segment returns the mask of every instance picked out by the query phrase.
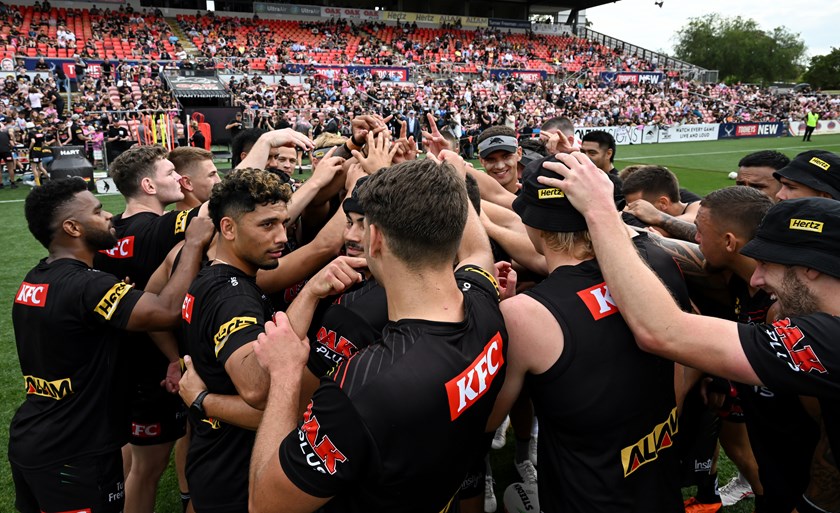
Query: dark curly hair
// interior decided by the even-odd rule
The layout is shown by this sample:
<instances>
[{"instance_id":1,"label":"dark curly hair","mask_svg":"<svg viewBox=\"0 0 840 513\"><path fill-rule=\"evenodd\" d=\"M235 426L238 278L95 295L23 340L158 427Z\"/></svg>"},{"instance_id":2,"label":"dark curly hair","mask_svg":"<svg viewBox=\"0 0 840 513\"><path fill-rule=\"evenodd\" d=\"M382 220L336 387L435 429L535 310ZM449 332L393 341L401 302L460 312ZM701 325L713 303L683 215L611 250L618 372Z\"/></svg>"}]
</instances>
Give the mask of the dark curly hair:
<instances>
[{"instance_id":1,"label":"dark curly hair","mask_svg":"<svg viewBox=\"0 0 840 513\"><path fill-rule=\"evenodd\" d=\"M790 158L780 152L772 150L763 150L746 155L740 160L738 164L739 167L769 167L778 171L790 163Z\"/></svg>"},{"instance_id":2,"label":"dark curly hair","mask_svg":"<svg viewBox=\"0 0 840 513\"><path fill-rule=\"evenodd\" d=\"M225 217L230 217L236 220L244 213L253 212L257 206L290 201L292 193L290 186L282 182L280 178L273 173L253 168L245 168L235 170L224 177L221 182L214 186L209 201L209 214L217 230L219 230L221 219Z\"/></svg>"},{"instance_id":3,"label":"dark curly hair","mask_svg":"<svg viewBox=\"0 0 840 513\"><path fill-rule=\"evenodd\" d=\"M267 130L259 128L251 128L242 131L234 137L231 143L231 167L234 168L239 165L242 159L240 154L243 152L249 153L257 141Z\"/></svg>"},{"instance_id":4,"label":"dark curly hair","mask_svg":"<svg viewBox=\"0 0 840 513\"><path fill-rule=\"evenodd\" d=\"M156 162L167 158L167 151L162 146L154 145L132 147L121 154L109 165L109 171L114 183L126 199L135 196L140 190L140 185L143 178L153 175Z\"/></svg>"},{"instance_id":5,"label":"dark curly hair","mask_svg":"<svg viewBox=\"0 0 840 513\"><path fill-rule=\"evenodd\" d=\"M59 210L72 200L76 194L87 190L87 183L79 177L69 177L47 181L41 186L32 189L25 201L25 216L30 232L44 247L48 249L54 237L58 224L58 216Z\"/></svg>"}]
</instances>

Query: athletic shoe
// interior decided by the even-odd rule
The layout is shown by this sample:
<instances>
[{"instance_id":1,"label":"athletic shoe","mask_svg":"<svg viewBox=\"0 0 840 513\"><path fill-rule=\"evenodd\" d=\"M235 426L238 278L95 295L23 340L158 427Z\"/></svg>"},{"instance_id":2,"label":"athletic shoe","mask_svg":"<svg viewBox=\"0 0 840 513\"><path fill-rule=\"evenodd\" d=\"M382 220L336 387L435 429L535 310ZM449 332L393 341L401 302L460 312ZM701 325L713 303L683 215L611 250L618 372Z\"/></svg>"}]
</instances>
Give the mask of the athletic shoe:
<instances>
[{"instance_id":1,"label":"athletic shoe","mask_svg":"<svg viewBox=\"0 0 840 513\"><path fill-rule=\"evenodd\" d=\"M493 439L491 445L492 449L498 450L504 447L506 443L506 432L510 423L509 417L505 417L504 421L502 423L496 431Z\"/></svg>"},{"instance_id":2,"label":"athletic shoe","mask_svg":"<svg viewBox=\"0 0 840 513\"><path fill-rule=\"evenodd\" d=\"M495 513L497 509L497 500L494 491L494 481L492 476L485 476L485 484L484 505L484 509L485 513Z\"/></svg>"},{"instance_id":3,"label":"athletic shoe","mask_svg":"<svg viewBox=\"0 0 840 513\"><path fill-rule=\"evenodd\" d=\"M536 436L532 436L529 441L529 459L534 466L538 466L538 458L537 453L538 439Z\"/></svg>"},{"instance_id":4,"label":"athletic shoe","mask_svg":"<svg viewBox=\"0 0 840 513\"><path fill-rule=\"evenodd\" d=\"M685 513L716 513L721 509L722 505L720 502L712 503L699 503L696 498L692 497L684 501Z\"/></svg>"},{"instance_id":5,"label":"athletic shoe","mask_svg":"<svg viewBox=\"0 0 840 513\"><path fill-rule=\"evenodd\" d=\"M515 464L516 469L522 481L526 485L531 485L536 487L538 482L537 471L529 459Z\"/></svg>"},{"instance_id":6,"label":"athletic shoe","mask_svg":"<svg viewBox=\"0 0 840 513\"><path fill-rule=\"evenodd\" d=\"M754 493L750 485L740 472L736 477L732 478L729 482L718 490L722 501L723 506L731 506L744 499L754 496Z\"/></svg>"},{"instance_id":7,"label":"athletic shoe","mask_svg":"<svg viewBox=\"0 0 840 513\"><path fill-rule=\"evenodd\" d=\"M18 185L13 181L11 182L10 183L10 188L13 189L17 189L18 187Z\"/></svg>"}]
</instances>

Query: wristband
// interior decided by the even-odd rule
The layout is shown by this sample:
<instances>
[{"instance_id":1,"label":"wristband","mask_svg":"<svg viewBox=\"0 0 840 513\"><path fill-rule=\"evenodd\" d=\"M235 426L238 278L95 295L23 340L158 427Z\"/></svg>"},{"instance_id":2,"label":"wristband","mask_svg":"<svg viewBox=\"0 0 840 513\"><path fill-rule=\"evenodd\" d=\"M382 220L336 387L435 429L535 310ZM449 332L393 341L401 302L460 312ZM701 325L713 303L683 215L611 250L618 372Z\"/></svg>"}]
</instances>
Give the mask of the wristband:
<instances>
[{"instance_id":1,"label":"wristband","mask_svg":"<svg viewBox=\"0 0 840 513\"><path fill-rule=\"evenodd\" d=\"M351 136L345 143L349 150L361 150L364 145L364 143L360 144L356 143L353 137Z\"/></svg>"}]
</instances>

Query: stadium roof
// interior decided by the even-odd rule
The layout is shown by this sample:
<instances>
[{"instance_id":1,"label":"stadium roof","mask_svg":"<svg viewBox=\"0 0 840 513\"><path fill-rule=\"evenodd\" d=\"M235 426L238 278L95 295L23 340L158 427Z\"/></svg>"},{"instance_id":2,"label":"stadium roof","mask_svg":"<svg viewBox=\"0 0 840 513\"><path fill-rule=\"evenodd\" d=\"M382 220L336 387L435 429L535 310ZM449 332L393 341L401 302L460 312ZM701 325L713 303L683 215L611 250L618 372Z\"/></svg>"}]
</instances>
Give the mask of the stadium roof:
<instances>
[{"instance_id":1,"label":"stadium roof","mask_svg":"<svg viewBox=\"0 0 840 513\"><path fill-rule=\"evenodd\" d=\"M619 0L525 0L525 3L532 5L549 5L554 6L560 9L581 10L616 2Z\"/></svg>"}]
</instances>

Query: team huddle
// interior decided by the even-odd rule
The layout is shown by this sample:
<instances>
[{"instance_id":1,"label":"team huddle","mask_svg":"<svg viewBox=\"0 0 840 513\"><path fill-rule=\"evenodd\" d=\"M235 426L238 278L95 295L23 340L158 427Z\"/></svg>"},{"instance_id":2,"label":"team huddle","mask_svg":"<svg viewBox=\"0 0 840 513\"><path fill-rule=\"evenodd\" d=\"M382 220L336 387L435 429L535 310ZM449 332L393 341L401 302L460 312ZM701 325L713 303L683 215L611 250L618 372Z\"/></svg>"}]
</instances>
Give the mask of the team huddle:
<instances>
[{"instance_id":1,"label":"team huddle","mask_svg":"<svg viewBox=\"0 0 840 513\"><path fill-rule=\"evenodd\" d=\"M433 117L423 135L424 159L414 139L377 114L354 117L351 138L323 134L314 141L291 129L242 132L234 142L236 168L220 179L210 152L197 148L132 147L111 163L110 174L126 201L125 212L112 216L79 178L52 180L30 192L24 208L30 232L50 253L24 277L11 312L27 397L11 422L9 452L19 512L152 513L160 478L174 449L184 510L200 513L282 512L492 512L497 506L488 454L511 425L516 439L517 500L534 510L553 512L713 512L721 508L715 469L718 440L748 483L757 512L840 512L840 476L834 456L840 448L840 349L833 347L840 329L840 157L827 151L809 150L792 159L773 151L757 152L739 160L738 184L701 197L681 187L671 170L654 164L615 170L616 143L607 132L593 131L578 141L567 117L545 121L539 139L519 140L513 129L494 125L478 135L480 171L458 155L458 142L438 132ZM309 152L314 174L301 184L290 177L299 151ZM680 489L697 484L697 495L684 502Z\"/></svg>"}]
</instances>

